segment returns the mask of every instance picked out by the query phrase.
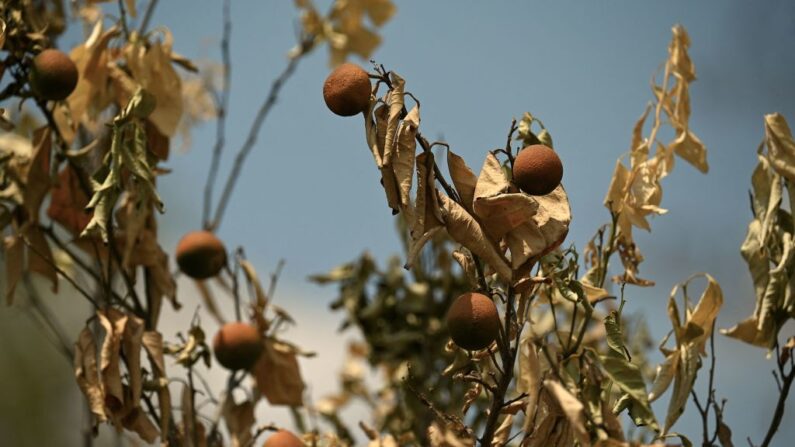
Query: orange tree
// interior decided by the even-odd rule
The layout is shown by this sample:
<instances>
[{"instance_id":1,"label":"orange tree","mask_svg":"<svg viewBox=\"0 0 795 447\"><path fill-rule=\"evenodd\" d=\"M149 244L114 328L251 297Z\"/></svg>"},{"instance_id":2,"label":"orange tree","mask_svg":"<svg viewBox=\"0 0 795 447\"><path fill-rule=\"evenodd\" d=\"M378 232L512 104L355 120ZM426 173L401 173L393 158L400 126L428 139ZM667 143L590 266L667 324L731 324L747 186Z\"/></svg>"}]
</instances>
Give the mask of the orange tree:
<instances>
[{"instance_id":1,"label":"orange tree","mask_svg":"<svg viewBox=\"0 0 795 447\"><path fill-rule=\"evenodd\" d=\"M650 229L648 215L663 214L661 181L672 172L677 157L707 172L706 149L690 127L689 87L695 77L686 30L674 26L668 57L652 88L653 99L633 128L629 152L619 159L604 202L610 217L581 252L564 244L572 216L551 134L537 117L528 113L511 122L505 143L488 152L478 175L445 142L429 142L420 132L420 104L399 75L375 64L371 73L355 65L340 65L323 86L326 103L337 115L363 115L366 141L381 175L387 203L396 215L405 253L381 269L368 255L311 279L341 286L334 307L347 312L345 324L359 329L363 342L351 345L339 392L308 406L297 357L310 354L279 335L292 316L271 302L279 271L265 288L241 247L231 249L215 236L242 170L282 89L306 54L327 43L333 67L342 64L351 53L367 59L379 41L377 31L396 11L390 0L335 0L323 14L308 0L295 1L301 13L301 32L283 70L270 86L221 188L216 185L225 144L230 82L231 0L222 2L221 89L201 76L203 69L174 51L175 39L166 28L149 27L157 1L135 2L12 0L0 4L1 100L13 105L0 121L0 230L3 234L3 292L9 305L25 307L71 363L92 422L84 431L85 445L91 445L99 427L107 424L134 441L176 446L253 445L269 431L265 445L343 446L356 443L352 428L339 411L358 398L371 408L374 425L358 424L372 446L417 445L623 446L666 442L693 445L673 428L692 396L703 425L701 445L733 445L713 381L715 320L723 302L721 288L709 274L696 275L673 287L667 309L672 328L659 346L665 360L655 367L645 357L650 345L642 324L625 316L625 286L652 286L638 274L643 257L633 239L633 229ZM765 137L752 178L754 216L741 251L751 270L757 301L755 313L724 333L773 352L780 395L762 446L769 446L780 424L795 374L792 355L795 339L783 340L779 330L795 315L792 287L793 255L792 185L795 180L795 142L783 116L765 116ZM158 242L158 219L169 216L156 186L174 137L209 118L218 124L203 199L202 221L188 231L173 254L181 272L171 272L168 252ZM181 319L185 331L172 338L160 330L163 305L180 309L175 276L181 273L195 280L209 316L222 326L209 345L198 311ZM64 284L92 306L81 332L67 334L38 292L33 277L59 292ZM296 422L291 431L255 420L254 409L261 402L290 408ZM84 42L67 52L54 49L71 18L84 22ZM229 370L225 388L214 391L203 377L216 363ZM382 372L380 387L372 390L362 378L364 361ZM700 398L692 386L708 355L708 390ZM216 294L234 301L235 319L229 322L218 309ZM667 412L659 420L649 404L670 390ZM694 278L704 278L701 297L691 299ZM624 271L610 279L608 267L618 259ZM663 142L658 131L668 125L675 138ZM444 150L446 170L436 160L435 146ZM329 423L330 431L313 424L317 414ZM608 291L609 279L620 287L616 297Z\"/></svg>"},{"instance_id":2,"label":"orange tree","mask_svg":"<svg viewBox=\"0 0 795 447\"><path fill-rule=\"evenodd\" d=\"M673 429L691 395L702 422L702 445L732 446L732 433L723 418L724 404L715 391L715 321L724 299L719 285L708 273L696 274L673 287L667 309L672 328L658 346L665 360L655 367L644 356L650 346L644 327L624 316L626 286L649 287L655 283L638 275L643 257L633 238L633 229L650 230L649 215L662 215L662 182L673 170L676 157L707 173L706 148L689 125L690 111L689 90L696 71L687 51L691 40L683 27L675 26L662 73L657 73L652 87L653 99L633 128L629 151L618 159L604 202L610 217L580 253L574 246L563 247L572 215L562 178L564 169L553 149L553 138L538 117L526 112L520 121L512 120L505 144L487 152L478 175L444 142L430 142L420 132L420 102L400 75L374 64L370 104L363 112L366 141L376 164L389 207L400 216L399 232L406 250L401 262L395 257L386 270L380 270L368 256L312 278L319 283L339 283L340 296L334 307L347 311L346 324L357 326L369 350L353 349L353 358L365 359L382 370L382 388L370 392L345 380L340 394L329 397L321 409L329 419L352 398L380 396L375 427L366 432L375 445L417 444L438 446L495 445L548 446L597 446L662 445L671 437L687 447L693 442ZM757 305L754 315L722 333L775 352L775 375L780 395L762 445L768 447L781 422L785 403L795 375L792 353L795 337L782 341L779 331L795 314L792 296L792 216L783 203L784 190L792 201L795 142L783 116L765 115L765 137L752 180L754 217L741 251L749 265L755 285ZM330 110L340 115L337 104L358 103L359 89L350 74L360 71L348 66L331 73L323 91ZM707 391L700 398L693 386L709 352ZM670 390L667 412L658 420L650 404ZM691 297L695 279L703 279L703 291L696 301ZM609 267L616 257L624 271L609 279ZM669 126L673 139L663 142L659 130ZM619 286L618 297L607 291L608 280ZM440 166L437 145L447 163ZM413 277L400 273L402 263ZM626 422L640 429L626 430Z\"/></svg>"},{"instance_id":3,"label":"orange tree","mask_svg":"<svg viewBox=\"0 0 795 447\"><path fill-rule=\"evenodd\" d=\"M217 185L220 161L224 155L230 84L231 0L218 4L223 26L220 66L200 66L176 52L177 41L167 28L150 26L157 1L72 1L14 0L0 4L0 46L2 53L3 134L0 138L0 227L4 265L2 288L6 302L28 311L74 367L75 382L83 393L91 424L84 429L85 444L90 446L101 425L109 425L125 437L165 445L253 445L259 436L281 428L256 422L253 409L261 402L293 408L299 435L314 436L305 425L304 388L297 357L308 353L278 335L291 315L270 303L278 272L272 276L270 288L264 287L241 247L228 247L215 235L247 158L256 145L262 124L273 111L282 89L307 54L328 43L332 64L338 64L352 54L367 58L380 42L377 31L396 11L391 1L361 2L335 1L327 13L318 12L309 0L296 2L303 27L282 71L269 87L222 186ZM157 190L158 177L168 173L160 164L168 158L174 138L188 136L192 125L215 118L216 132L203 200L202 221L190 228L173 253L179 272L170 271L169 252L159 243L158 222L168 209ZM174 278L181 273L193 279L202 293L207 313L222 326L209 347L198 311L182 318L183 331L174 338L161 331L161 311L168 303L177 311L181 306ZM68 334L36 286L44 280L55 293L74 292L91 304L84 328L77 334ZM74 48L57 50L59 38L68 26L83 26L84 40ZM220 366L230 371L225 388L213 391L204 378L207 368ZM231 297L235 305L235 321L226 321L215 300L218 294ZM273 435L268 445L299 438L283 430ZM250 390L246 378L253 378L254 387Z\"/></svg>"}]
</instances>

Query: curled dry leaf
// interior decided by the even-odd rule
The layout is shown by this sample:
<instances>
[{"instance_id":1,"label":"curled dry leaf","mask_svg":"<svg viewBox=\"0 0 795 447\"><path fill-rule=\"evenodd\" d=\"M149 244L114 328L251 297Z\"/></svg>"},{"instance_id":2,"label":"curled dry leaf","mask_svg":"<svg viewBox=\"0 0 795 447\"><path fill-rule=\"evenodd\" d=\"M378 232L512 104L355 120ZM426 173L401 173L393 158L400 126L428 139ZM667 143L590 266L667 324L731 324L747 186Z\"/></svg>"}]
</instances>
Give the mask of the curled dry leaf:
<instances>
[{"instance_id":1,"label":"curled dry leaf","mask_svg":"<svg viewBox=\"0 0 795 447\"><path fill-rule=\"evenodd\" d=\"M103 32L102 20L98 20L91 34L86 42L72 50L70 57L76 64L79 74L77 86L67 100L68 104L68 111L62 108L56 109L55 118L61 133L68 143L73 142L78 124L84 124L90 129L97 129L99 114L111 104L113 96L108 79L108 63L114 57L113 52L108 46L111 40L120 34L121 30L115 26Z\"/></svg>"},{"instance_id":2,"label":"curled dry leaf","mask_svg":"<svg viewBox=\"0 0 795 447\"><path fill-rule=\"evenodd\" d=\"M99 422L103 422L107 420L108 416L105 410L105 404L103 387L99 379L96 345L93 334L90 328L86 327L81 332L75 345L75 349L74 366L77 383L87 400L91 412Z\"/></svg>"},{"instance_id":3,"label":"curled dry leaf","mask_svg":"<svg viewBox=\"0 0 795 447\"><path fill-rule=\"evenodd\" d=\"M428 241L443 227L435 183L434 164L434 155L430 152L416 156L417 178L417 186L414 215L410 230L409 252L407 257L406 268L410 268L416 258L421 252L423 246Z\"/></svg>"},{"instance_id":4,"label":"curled dry leaf","mask_svg":"<svg viewBox=\"0 0 795 447\"><path fill-rule=\"evenodd\" d=\"M792 133L785 118L781 114L775 113L764 116L765 126L765 143L768 149L768 156L770 161L770 165L774 171L791 182L795 182L795 141L793 138Z\"/></svg>"},{"instance_id":5,"label":"curled dry leaf","mask_svg":"<svg viewBox=\"0 0 795 447\"><path fill-rule=\"evenodd\" d=\"M171 398L168 383L164 356L163 337L159 332L153 331L144 331L142 338L142 344L148 355L154 377L160 384L157 391L158 397L160 420L160 433L168 433L171 421Z\"/></svg>"},{"instance_id":6,"label":"curled dry leaf","mask_svg":"<svg viewBox=\"0 0 795 447\"><path fill-rule=\"evenodd\" d=\"M473 209L492 240L503 242L509 249L511 257L511 268L517 270L526 265L531 264L546 253L555 248L565 239L571 219L571 211L567 196L561 185L549 194L542 196L531 196L520 192L509 183L497 158L491 152L487 156L475 187Z\"/></svg>"},{"instance_id":7,"label":"curled dry leaf","mask_svg":"<svg viewBox=\"0 0 795 447\"><path fill-rule=\"evenodd\" d=\"M250 445L253 440L251 431L256 421L254 414L254 403L249 399L237 405L232 399L226 399L223 411L224 420L230 433L232 447L242 447Z\"/></svg>"},{"instance_id":8,"label":"curled dry leaf","mask_svg":"<svg viewBox=\"0 0 795 447\"><path fill-rule=\"evenodd\" d=\"M647 216L664 214L666 210L661 208L662 192L660 181L670 173L674 165L674 153L705 173L708 171L706 148L689 127L690 109L689 84L695 80L695 70L688 54L689 38L684 27L677 25L672 28L673 35L669 48L669 56L666 62L662 85L652 84L652 90L656 101L651 130L647 138L643 136L643 130L651 110L649 105L636 123L633 129L629 155L630 167L626 168L619 157L604 202L605 206L617 216L618 236L624 248L628 249L622 257L625 273L614 280L645 286L653 283L636 277L638 265L642 259L633 241L632 228L636 227L651 231ZM658 131L664 123L662 112L666 114L676 136L672 142L665 146L657 140ZM658 149L654 156L650 156L650 149L655 144Z\"/></svg>"},{"instance_id":9,"label":"curled dry leaf","mask_svg":"<svg viewBox=\"0 0 795 447\"><path fill-rule=\"evenodd\" d=\"M328 40L330 53L330 65L335 66L345 61L351 53L365 59L370 58L375 49L380 45L381 39L375 30L368 28L364 23L364 18L369 17L373 25L377 28L381 27L394 15L396 8L391 0L377 0L373 1L335 1L327 18L321 18L320 34L317 27L304 29L308 34L315 35L315 42ZM293 54L302 54L295 50ZM310 1L304 3L311 5Z\"/></svg>"},{"instance_id":10,"label":"curled dry leaf","mask_svg":"<svg viewBox=\"0 0 795 447\"><path fill-rule=\"evenodd\" d=\"M457 249L452 252L452 257L457 261L469 282L470 286L474 289L478 287L477 272L474 260L468 250L462 249Z\"/></svg>"},{"instance_id":11,"label":"curled dry leaf","mask_svg":"<svg viewBox=\"0 0 795 447\"><path fill-rule=\"evenodd\" d=\"M586 447L590 446L590 440L585 425L585 420L584 405L559 382L552 380L544 380L543 384L545 388L551 395L566 417L573 430L574 434L581 446Z\"/></svg>"},{"instance_id":12,"label":"curled dry leaf","mask_svg":"<svg viewBox=\"0 0 795 447\"><path fill-rule=\"evenodd\" d=\"M295 350L288 345L268 337L264 342L264 349L252 371L259 391L266 397L271 405L303 406L303 393L305 386L301 376Z\"/></svg>"},{"instance_id":13,"label":"curled dry leaf","mask_svg":"<svg viewBox=\"0 0 795 447\"><path fill-rule=\"evenodd\" d=\"M675 349L666 349L665 345L669 337L664 338L659 348L666 358L657 368L656 376L648 397L651 402L660 397L673 382L673 390L669 403L664 426L662 432L667 433L683 412L696 378L697 371L701 366L700 355L705 355L705 346L710 337L718 313L723 303L723 296L720 286L709 274L694 276L682 284L683 289L694 277L703 276L707 281L707 285L694 309L686 308L684 321L682 321L676 302L676 295L681 285L674 286L669 299L668 310L676 343Z\"/></svg>"},{"instance_id":14,"label":"curled dry leaf","mask_svg":"<svg viewBox=\"0 0 795 447\"><path fill-rule=\"evenodd\" d=\"M503 280L512 281L512 271L508 262L474 217L469 214L466 210L444 194L438 192L438 199L443 222L451 238L465 247L474 254L482 258Z\"/></svg>"},{"instance_id":15,"label":"curled dry leaf","mask_svg":"<svg viewBox=\"0 0 795 447\"><path fill-rule=\"evenodd\" d=\"M123 50L127 67L136 83L154 95L157 99L157 105L149 118L161 133L169 137L174 136L181 119L183 110L181 81L173 67L171 59L173 41L173 37L168 29L162 29L163 38L162 42L145 42L141 40L130 44ZM129 97L134 97L135 90L126 92Z\"/></svg>"},{"instance_id":16,"label":"curled dry leaf","mask_svg":"<svg viewBox=\"0 0 795 447\"><path fill-rule=\"evenodd\" d=\"M473 203L474 205L475 191L478 178L466 164L463 158L454 153L452 150L447 150L447 158L448 170L456 190L461 200L462 206L469 212L474 214Z\"/></svg>"},{"instance_id":17,"label":"curled dry leaf","mask_svg":"<svg viewBox=\"0 0 795 447\"><path fill-rule=\"evenodd\" d=\"M787 187L790 209L795 198L795 170L790 165L795 159L795 143L786 120L779 113L765 116L765 145L767 153L763 154L760 147L759 162L752 176L752 205L754 216L748 227L747 234L740 251L748 266L754 284L756 305L753 314L733 327L722 331L726 335L754 345L770 349L774 346L780 328L790 319L795 318L795 285L790 279L795 254L793 236L795 231L786 205L782 206L784 194L783 185Z\"/></svg>"},{"instance_id":18,"label":"curled dry leaf","mask_svg":"<svg viewBox=\"0 0 795 447\"><path fill-rule=\"evenodd\" d=\"M25 186L23 195L24 205L30 219L34 222L39 222L39 210L44 199L49 191L52 184L50 176L51 142L51 131L47 126L34 130L33 137L33 149L31 157L31 162L24 177L25 181Z\"/></svg>"},{"instance_id":19,"label":"curled dry leaf","mask_svg":"<svg viewBox=\"0 0 795 447\"><path fill-rule=\"evenodd\" d=\"M370 110L365 116L365 125L367 140L376 163L382 175L381 182L386 192L388 204L395 214L400 211L405 213L408 220L412 220L413 207L411 202L410 191L412 186L416 147L416 135L420 121L419 107L415 106L401 121L404 110L404 81L399 75L392 73L393 88L386 93L383 105L372 111L375 106L375 98L371 98Z\"/></svg>"},{"instance_id":20,"label":"curled dry leaf","mask_svg":"<svg viewBox=\"0 0 795 447\"><path fill-rule=\"evenodd\" d=\"M74 235L79 235L88 224L91 219L91 213L85 210L88 203L89 199L81 187L78 175L71 166L67 165L61 171L58 176L58 180L56 185L51 191L51 198L47 213L48 217L58 223Z\"/></svg>"},{"instance_id":21,"label":"curled dry leaf","mask_svg":"<svg viewBox=\"0 0 795 447\"><path fill-rule=\"evenodd\" d=\"M90 326L86 326L76 342L74 365L77 382L89 403L92 412L98 422L109 421L120 431L124 428L135 432L146 442L153 442L159 434L157 428L149 419L141 408L140 403L143 387L140 357L141 348L144 344L144 324L142 320L112 308L97 311L97 318L104 333L99 355L99 365L96 361L97 356L95 338ZM122 365L125 365L126 381L122 378Z\"/></svg>"},{"instance_id":22,"label":"curled dry leaf","mask_svg":"<svg viewBox=\"0 0 795 447\"><path fill-rule=\"evenodd\" d=\"M516 392L527 394L525 410L524 411L526 416L524 421L523 428L524 432L529 432L533 423L533 418L529 416L534 413L539 402L539 395L542 383L541 380L541 365L539 361L538 352L533 340L533 335L531 331L526 331L522 336L519 347L519 374L517 378Z\"/></svg>"}]
</instances>

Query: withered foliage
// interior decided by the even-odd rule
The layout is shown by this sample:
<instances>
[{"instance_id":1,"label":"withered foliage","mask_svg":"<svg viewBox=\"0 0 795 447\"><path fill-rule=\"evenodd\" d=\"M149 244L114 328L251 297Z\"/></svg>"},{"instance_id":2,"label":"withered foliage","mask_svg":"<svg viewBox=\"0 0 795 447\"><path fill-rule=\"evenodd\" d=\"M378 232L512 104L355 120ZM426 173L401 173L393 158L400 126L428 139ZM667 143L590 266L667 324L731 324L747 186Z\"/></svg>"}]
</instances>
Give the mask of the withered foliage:
<instances>
[{"instance_id":1,"label":"withered foliage","mask_svg":"<svg viewBox=\"0 0 795 447\"><path fill-rule=\"evenodd\" d=\"M276 274L267 290L240 248L215 284L196 282L211 317L224 323L216 298L233 298L237 317L255 326L263 341L262 354L251 371L231 372L225 391L208 390L202 372L213 365L210 344L197 312L183 334L163 334L158 327L164 299L177 311L181 307L168 251L160 245L157 218L167 210L156 185L177 136L189 143L190 127L216 117L223 128L226 103L215 99L228 94L228 65L196 64L175 51L176 39L166 27L150 28L149 21L157 2L63 1L15 0L0 4L0 76L3 82L0 100L18 102L8 108L21 112L2 113L0 143L0 227L4 268L1 293L10 305L30 274L42 276L56 293L66 281L69 292L80 294L93 308L76 340L61 339L92 417L92 436L103 423L147 443L176 446L253 445L262 434L277 427L258 425L253 412L260 401L303 411L305 391L298 357L314 355L284 339L284 326L296 323L288 313L271 302ZM294 61L328 41L338 63L351 54L367 56L380 44L375 30L391 18L396 8L387 0L376 2L335 2L329 16L320 18L322 29L313 29L306 17ZM34 56L46 48L54 48L70 19L85 30L84 40L66 53L78 70L78 83L66 100L49 102L37 96L28 83ZM295 67L291 67L266 98L266 104L274 104L276 92ZM254 379L244 401L234 391L247 388L246 378ZM305 16L313 5L304 1L296 5ZM212 416L200 401L203 395L216 410ZM229 21L230 1L224 3L224 18ZM221 50L228 52L228 32ZM372 25L364 26L364 13Z\"/></svg>"},{"instance_id":2,"label":"withered foliage","mask_svg":"<svg viewBox=\"0 0 795 447\"><path fill-rule=\"evenodd\" d=\"M713 339L716 319L724 301L721 288L710 274L695 275L672 289L668 308L672 329L659 345L665 360L656 367L646 359L652 344L641 320L624 315L626 285L653 286L655 282L638 276L643 257L633 238L633 227L651 231L649 216L662 215L662 180L672 173L677 157L707 173L706 148L690 127L690 85L697 77L688 53L690 42L686 29L675 25L661 79L652 81L653 99L633 128L629 152L618 160L604 201L611 218L586 246L582 262L574 246L562 249L572 215L563 185L543 197L521 193L510 179L516 151L511 142L513 137L524 146L539 144L553 147L553 136L537 116L527 113L510 127L507 146L488 152L478 174L444 142L428 142L420 132L420 105L402 77L377 65L371 105L365 116L365 138L380 174L388 206L400 217L399 232L405 247L405 266L413 276L400 271L395 257L382 272L369 255L312 278L317 283L337 282L341 294L332 308L346 311L344 328L357 327L367 349L354 350L341 375L341 392L319 403L322 414L333 422L342 438L349 429L336 419L337 410L358 397L373 405L375 427L368 437L387 432L381 442L440 446L501 445L542 446L607 446L662 445L671 438L688 447L692 441L672 430L692 395L704 424L703 445L733 445L713 384L715 359ZM753 316L726 333L767 348L778 347L778 330L792 315L789 287L793 219L780 203L794 162L795 144L782 116L766 116L766 157L760 147L760 164L754 175L754 219L742 251L752 270L758 303ZM467 352L450 342L444 348L434 347L429 361L426 352L444 332L444 312L446 303L466 290L490 294L500 310L503 327L497 341L483 351ZM708 399L702 404L692 387L708 353L710 358ZM363 358L381 372L382 387L369 392L360 369ZM784 371L792 347L784 347L778 359L784 400L795 373ZM613 295L605 281L616 254L624 270L612 279L620 288L620 298ZM672 388L665 417L659 421L650 404ZM698 301L690 299L691 282L703 276L706 286ZM438 166L435 145L444 148L449 183ZM775 416L764 445L768 444L780 421L782 409ZM390 421L392 413L411 423L403 427ZM662 141L662 127L670 126L671 141ZM639 429L626 430L622 413ZM428 278L447 278L445 288ZM433 419L418 426L420 418Z\"/></svg>"},{"instance_id":3,"label":"withered foliage","mask_svg":"<svg viewBox=\"0 0 795 447\"><path fill-rule=\"evenodd\" d=\"M542 197L525 194L511 181L514 159L524 145L554 145L550 130L531 112L512 122L505 146L486 152L477 172L445 142L429 142L421 133L420 104L400 75L375 65L370 103L364 114L364 140L380 174L387 205L396 216L404 252L381 266L368 254L310 279L340 288L332 308L345 313L342 329L357 328L362 340L350 345L336 392L310 403L299 358L315 355L288 341L283 329L299 322L272 301L279 270L266 287L241 247L228 252L229 263L215 279L195 282L208 316L224 325L219 298L234 300L235 319L252 325L261 339L261 353L249 371L229 371L225 389L214 392L204 378L207 368L218 368L198 309L179 334L165 334L158 330L164 299L179 311L176 279L159 239L158 220L166 208L156 187L176 136L187 142L191 126L217 117L218 131L205 197L205 230L217 229L239 172L264 120L299 59L328 43L331 67L354 55L367 60L380 43L378 31L397 11L391 0L335 0L325 15L309 0L297 0L301 29L284 71L275 81L236 160L213 220L208 219L216 171L223 151L229 87L229 0L224 1L223 66L197 64L174 51L175 39L167 28L148 28L154 2L70 1L10 0L0 4L1 100L18 102L0 120L0 230L5 268L2 292L9 306L34 273L56 292L66 289L83 297L92 306L83 329L71 340L61 340L92 419L88 440L105 424L135 439L167 446L253 446L263 434L282 428L256 420L257 405L288 407L295 419L294 431L307 446L351 446L364 436L368 446L587 446L608 447L692 445L691 440L673 430L691 395L703 422L703 445L733 446L714 387L716 318L723 304L723 292L714 277L700 273L673 287L666 307L672 328L658 346L665 359L657 366L646 357L653 346L642 319L625 314L627 286L653 286L638 274L642 259L632 229L651 230L649 216L662 215L662 182L673 170L677 157L707 173L706 148L690 127L690 85L696 79L686 29L675 25L663 70L651 83L653 99L632 129L629 152L618 159L604 202L610 216L581 253L565 243L573 213L563 184ZM741 252L752 274L756 306L751 316L722 333L775 352L780 398L763 446L768 446L783 417L784 402L795 377L795 337L781 343L781 328L795 316L792 213L795 178L795 141L783 116L765 116L765 135L752 181L752 219ZM64 101L46 102L30 89L31 60L42 50L56 47L70 12L83 23L86 39L68 52L80 75L76 88ZM485 349L469 352L451 343L444 317L453 299L472 290L491 296L500 312L499 337ZM357 400L371 410L369 421L344 421L342 411ZM700 400L693 386L709 357L707 400ZM650 404L671 390L665 417L658 419ZM695 302L689 293L698 278L705 288ZM623 272L606 281L617 256ZM376 387L367 378L371 368L380 374ZM663 142L664 125L671 137Z\"/></svg>"}]
</instances>

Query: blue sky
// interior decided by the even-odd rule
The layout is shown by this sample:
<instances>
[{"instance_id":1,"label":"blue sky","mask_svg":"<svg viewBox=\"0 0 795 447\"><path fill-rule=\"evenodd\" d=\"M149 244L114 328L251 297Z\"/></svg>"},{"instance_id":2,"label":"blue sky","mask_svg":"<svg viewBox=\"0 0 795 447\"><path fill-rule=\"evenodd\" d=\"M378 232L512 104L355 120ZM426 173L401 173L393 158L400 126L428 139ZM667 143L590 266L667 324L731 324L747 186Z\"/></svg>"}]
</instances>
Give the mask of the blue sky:
<instances>
[{"instance_id":1,"label":"blue sky","mask_svg":"<svg viewBox=\"0 0 795 447\"><path fill-rule=\"evenodd\" d=\"M407 88L422 101L422 132L430 138L443 138L472 166L479 167L486 151L502 145L511 119L528 110L545 121L564 164L564 183L570 196L574 217L568 242L582 247L596 228L610 217L601 204L616 158L628 149L631 128L650 98L649 77L666 58L671 26L681 22L689 31L698 80L691 87L692 128L709 149L710 172L706 177L679 159L674 173L664 180L663 206L671 212L652 221L652 233L636 237L646 257L641 273L657 281L657 288L628 290L628 311L644 313L657 339L669 328L665 308L670 287L697 271L709 272L721 283L726 301L718 325L726 328L753 309L750 278L738 251L750 216L747 194L757 146L763 137L762 114L779 111L795 125L795 4L791 2L702 1L638 2L626 1L605 2L569 1L502 2L448 1L398 3L398 13L382 31L384 42L373 57L407 79ZM336 290L308 285L306 275L326 270L367 250L382 259L400 249L378 176L365 143L361 118L343 119L329 113L322 102L321 88L328 71L326 49L321 47L301 63L262 130L258 144L248 160L219 234L229 247L242 245L261 273L271 270L282 257L287 261L277 300L299 317L295 335L309 348L333 353L304 364L319 391L334 385L327 372L337 370L343 338L334 334L338 319L326 309ZM286 51L294 44L297 13L290 2L238 1L233 1L232 90L226 161L220 175L224 178L233 151L242 144L253 116L273 80L284 67ZM764 351L718 337L717 394L730 398L725 413L739 446L747 435L759 442L772 413L776 392ZM182 233L200 226L201 195L214 137L213 125L196 128L189 153L174 153L166 165L174 171L158 184L169 212L160 220L166 247L173 247ZM220 1L171 0L160 2L152 24L169 26L175 37L175 50L189 57L219 59ZM686 416L675 426L695 440L700 439L700 421ZM776 446L795 438L795 427L784 423ZM76 34L63 40L64 48L78 42Z\"/></svg>"}]
</instances>

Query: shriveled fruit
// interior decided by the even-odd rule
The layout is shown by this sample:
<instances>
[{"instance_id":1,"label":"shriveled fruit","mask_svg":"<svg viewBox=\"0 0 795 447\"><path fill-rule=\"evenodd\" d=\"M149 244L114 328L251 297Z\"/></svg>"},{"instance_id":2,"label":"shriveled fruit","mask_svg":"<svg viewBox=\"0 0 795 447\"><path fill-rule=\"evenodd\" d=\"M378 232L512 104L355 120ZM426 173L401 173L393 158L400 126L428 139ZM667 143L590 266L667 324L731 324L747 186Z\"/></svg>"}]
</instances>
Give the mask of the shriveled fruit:
<instances>
[{"instance_id":1,"label":"shriveled fruit","mask_svg":"<svg viewBox=\"0 0 795 447\"><path fill-rule=\"evenodd\" d=\"M268 438L263 445L263 447L304 447L305 445L299 438L292 433L286 430L278 430L278 431L268 437Z\"/></svg>"},{"instance_id":2,"label":"shriveled fruit","mask_svg":"<svg viewBox=\"0 0 795 447\"><path fill-rule=\"evenodd\" d=\"M221 365L230 370L248 370L256 363L263 350L263 341L258 329L254 326L240 322L232 322L224 325L216 334L213 340L213 350L216 358Z\"/></svg>"},{"instance_id":3,"label":"shriveled fruit","mask_svg":"<svg viewBox=\"0 0 795 447\"><path fill-rule=\"evenodd\" d=\"M326 78L323 89L323 97L328 108L334 113L341 116L353 116L367 110L370 101L371 85L367 72L358 65L346 62L338 67Z\"/></svg>"},{"instance_id":4,"label":"shriveled fruit","mask_svg":"<svg viewBox=\"0 0 795 447\"><path fill-rule=\"evenodd\" d=\"M550 193L560 184L563 174L563 167L560 159L553 149L541 144L524 147L515 158L512 172L514 183L524 192L531 195L545 195Z\"/></svg>"},{"instance_id":5,"label":"shriveled fruit","mask_svg":"<svg viewBox=\"0 0 795 447\"><path fill-rule=\"evenodd\" d=\"M462 348L469 350L479 350L488 347L497 337L499 333L500 321L497 309L492 299L485 295L473 292L461 295L453 303L449 309L446 317L448 330L455 344Z\"/></svg>"},{"instance_id":6,"label":"shriveled fruit","mask_svg":"<svg viewBox=\"0 0 795 447\"><path fill-rule=\"evenodd\" d=\"M202 230L188 233L179 241L176 250L176 261L181 271L187 275L195 279L206 279L217 275L225 265L227 260L225 247L221 241L212 233L208 231Z\"/></svg>"},{"instance_id":7,"label":"shriveled fruit","mask_svg":"<svg viewBox=\"0 0 795 447\"><path fill-rule=\"evenodd\" d=\"M67 98L74 90L78 81L78 71L74 62L64 53L55 49L46 49L37 55L33 60L29 79L32 90L38 96L46 100L61 100Z\"/></svg>"}]
</instances>

